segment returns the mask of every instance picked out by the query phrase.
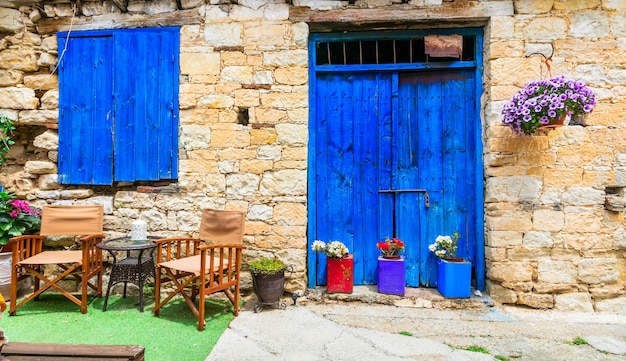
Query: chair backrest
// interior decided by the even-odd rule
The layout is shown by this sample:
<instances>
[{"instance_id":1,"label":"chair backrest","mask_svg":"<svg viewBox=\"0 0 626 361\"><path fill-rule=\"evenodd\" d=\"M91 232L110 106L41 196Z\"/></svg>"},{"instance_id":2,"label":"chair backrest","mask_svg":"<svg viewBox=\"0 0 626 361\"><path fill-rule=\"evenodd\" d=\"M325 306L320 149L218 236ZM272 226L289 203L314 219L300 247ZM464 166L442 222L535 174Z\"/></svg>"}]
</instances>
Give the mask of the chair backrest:
<instances>
[{"instance_id":1,"label":"chair backrest","mask_svg":"<svg viewBox=\"0 0 626 361\"><path fill-rule=\"evenodd\" d=\"M98 235L103 233L103 205L75 206L47 205L42 207L42 218L41 222L40 235L44 236L69 235L77 236L80 235Z\"/></svg>"},{"instance_id":2,"label":"chair backrest","mask_svg":"<svg viewBox=\"0 0 626 361\"><path fill-rule=\"evenodd\" d=\"M205 241L216 244L243 244L245 213L237 211L229 211L205 209L202 214L199 237Z\"/></svg>"}]
</instances>

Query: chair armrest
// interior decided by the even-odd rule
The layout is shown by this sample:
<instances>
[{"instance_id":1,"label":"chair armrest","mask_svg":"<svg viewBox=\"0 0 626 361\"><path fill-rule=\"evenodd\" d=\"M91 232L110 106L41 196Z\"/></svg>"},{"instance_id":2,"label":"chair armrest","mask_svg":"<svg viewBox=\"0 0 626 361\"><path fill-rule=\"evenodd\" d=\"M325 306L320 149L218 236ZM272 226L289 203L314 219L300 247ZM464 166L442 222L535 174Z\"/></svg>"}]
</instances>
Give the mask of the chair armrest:
<instances>
[{"instance_id":1,"label":"chair armrest","mask_svg":"<svg viewBox=\"0 0 626 361\"><path fill-rule=\"evenodd\" d=\"M154 240L157 245L156 258L156 264L160 263L196 255L200 253L200 245L202 244L202 240L198 238L184 237L177 238L165 238Z\"/></svg>"},{"instance_id":2,"label":"chair armrest","mask_svg":"<svg viewBox=\"0 0 626 361\"><path fill-rule=\"evenodd\" d=\"M21 261L25 259L33 256L42 252L43 250L43 242L45 238L44 236L36 235L22 235L10 239L8 244L11 246L12 252L12 261L14 265Z\"/></svg>"},{"instance_id":3,"label":"chair armrest","mask_svg":"<svg viewBox=\"0 0 626 361\"><path fill-rule=\"evenodd\" d=\"M90 272L90 270L96 270L102 267L102 250L95 246L100 243L104 240L104 235L100 234L98 235L91 235L80 237L79 242L81 243L82 257L82 266L84 272Z\"/></svg>"}]
</instances>

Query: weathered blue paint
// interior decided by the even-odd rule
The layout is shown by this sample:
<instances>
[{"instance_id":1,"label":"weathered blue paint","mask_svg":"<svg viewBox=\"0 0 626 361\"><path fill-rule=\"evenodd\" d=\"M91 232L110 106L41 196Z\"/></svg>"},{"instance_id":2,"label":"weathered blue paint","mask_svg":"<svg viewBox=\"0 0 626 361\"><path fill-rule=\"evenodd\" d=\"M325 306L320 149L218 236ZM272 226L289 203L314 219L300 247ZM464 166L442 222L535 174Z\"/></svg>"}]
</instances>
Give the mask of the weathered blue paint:
<instances>
[{"instance_id":1,"label":"weathered blue paint","mask_svg":"<svg viewBox=\"0 0 626 361\"><path fill-rule=\"evenodd\" d=\"M58 34L59 49L66 49L60 60L59 168L59 181L64 184L87 184L108 185L116 181L143 181L173 179L177 177L178 120L179 28L165 28L75 32Z\"/></svg>"},{"instance_id":2,"label":"weathered blue paint","mask_svg":"<svg viewBox=\"0 0 626 361\"><path fill-rule=\"evenodd\" d=\"M59 182L65 184L69 183L82 184L110 184L113 166L112 161L112 138L113 120L109 112L114 103L111 96L112 86L111 72L112 66L112 39L110 35L101 35L87 38L79 37L68 41L67 37L59 36L59 49L69 48L59 60Z\"/></svg>"},{"instance_id":3,"label":"weathered blue paint","mask_svg":"<svg viewBox=\"0 0 626 361\"><path fill-rule=\"evenodd\" d=\"M420 65L399 72L397 64L357 66L352 65L341 70L341 66L316 66L311 62L311 100L309 198L309 243L318 238L325 241L337 239L347 244L355 258L355 284L376 284L377 251L374 244L388 236L401 238L406 244L407 286L436 286L436 259L427 248L439 234L452 234L456 229L462 234L458 254L475 264L477 288L484 289L483 261L483 223L482 171L476 171L482 167L482 128L479 114L480 80L477 62L462 62L439 63L436 70ZM309 286L325 285L325 256L309 253ZM393 193L378 193L390 189L426 189L430 197L430 206L426 207L426 194L419 192ZM328 34L312 34L310 50L315 49L314 43ZM479 29L464 30L480 38L482 33Z\"/></svg>"}]
</instances>

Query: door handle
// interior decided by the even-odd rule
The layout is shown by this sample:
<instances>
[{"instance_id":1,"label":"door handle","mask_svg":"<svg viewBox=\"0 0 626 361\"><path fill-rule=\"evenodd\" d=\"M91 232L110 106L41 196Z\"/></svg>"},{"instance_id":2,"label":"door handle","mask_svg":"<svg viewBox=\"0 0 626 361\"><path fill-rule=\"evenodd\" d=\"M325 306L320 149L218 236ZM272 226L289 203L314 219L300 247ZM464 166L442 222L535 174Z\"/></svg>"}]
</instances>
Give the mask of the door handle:
<instances>
[{"instance_id":1,"label":"door handle","mask_svg":"<svg viewBox=\"0 0 626 361\"><path fill-rule=\"evenodd\" d=\"M377 192L382 193L391 193L395 194L402 193L409 193L411 192L416 193L414 192L420 193L424 193L425 199L425 207L428 208L430 207L430 199L428 191L425 189L399 189L397 190L393 189L389 189L387 190L380 190Z\"/></svg>"}]
</instances>

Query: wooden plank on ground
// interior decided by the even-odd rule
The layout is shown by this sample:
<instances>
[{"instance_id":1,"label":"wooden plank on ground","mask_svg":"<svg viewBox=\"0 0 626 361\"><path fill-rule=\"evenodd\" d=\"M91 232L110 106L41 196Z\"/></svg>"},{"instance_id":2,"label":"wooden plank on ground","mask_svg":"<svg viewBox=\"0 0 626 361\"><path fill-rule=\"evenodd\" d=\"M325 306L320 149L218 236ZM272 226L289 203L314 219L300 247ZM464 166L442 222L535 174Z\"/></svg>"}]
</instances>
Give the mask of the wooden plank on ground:
<instances>
[{"instance_id":1,"label":"wooden plank on ground","mask_svg":"<svg viewBox=\"0 0 626 361\"><path fill-rule=\"evenodd\" d=\"M11 342L2 348L2 355L13 361L20 361L24 360L35 361L46 361L50 360L61 361L78 361L115 360L144 361L144 346L118 345L58 344L41 343Z\"/></svg>"}]
</instances>

